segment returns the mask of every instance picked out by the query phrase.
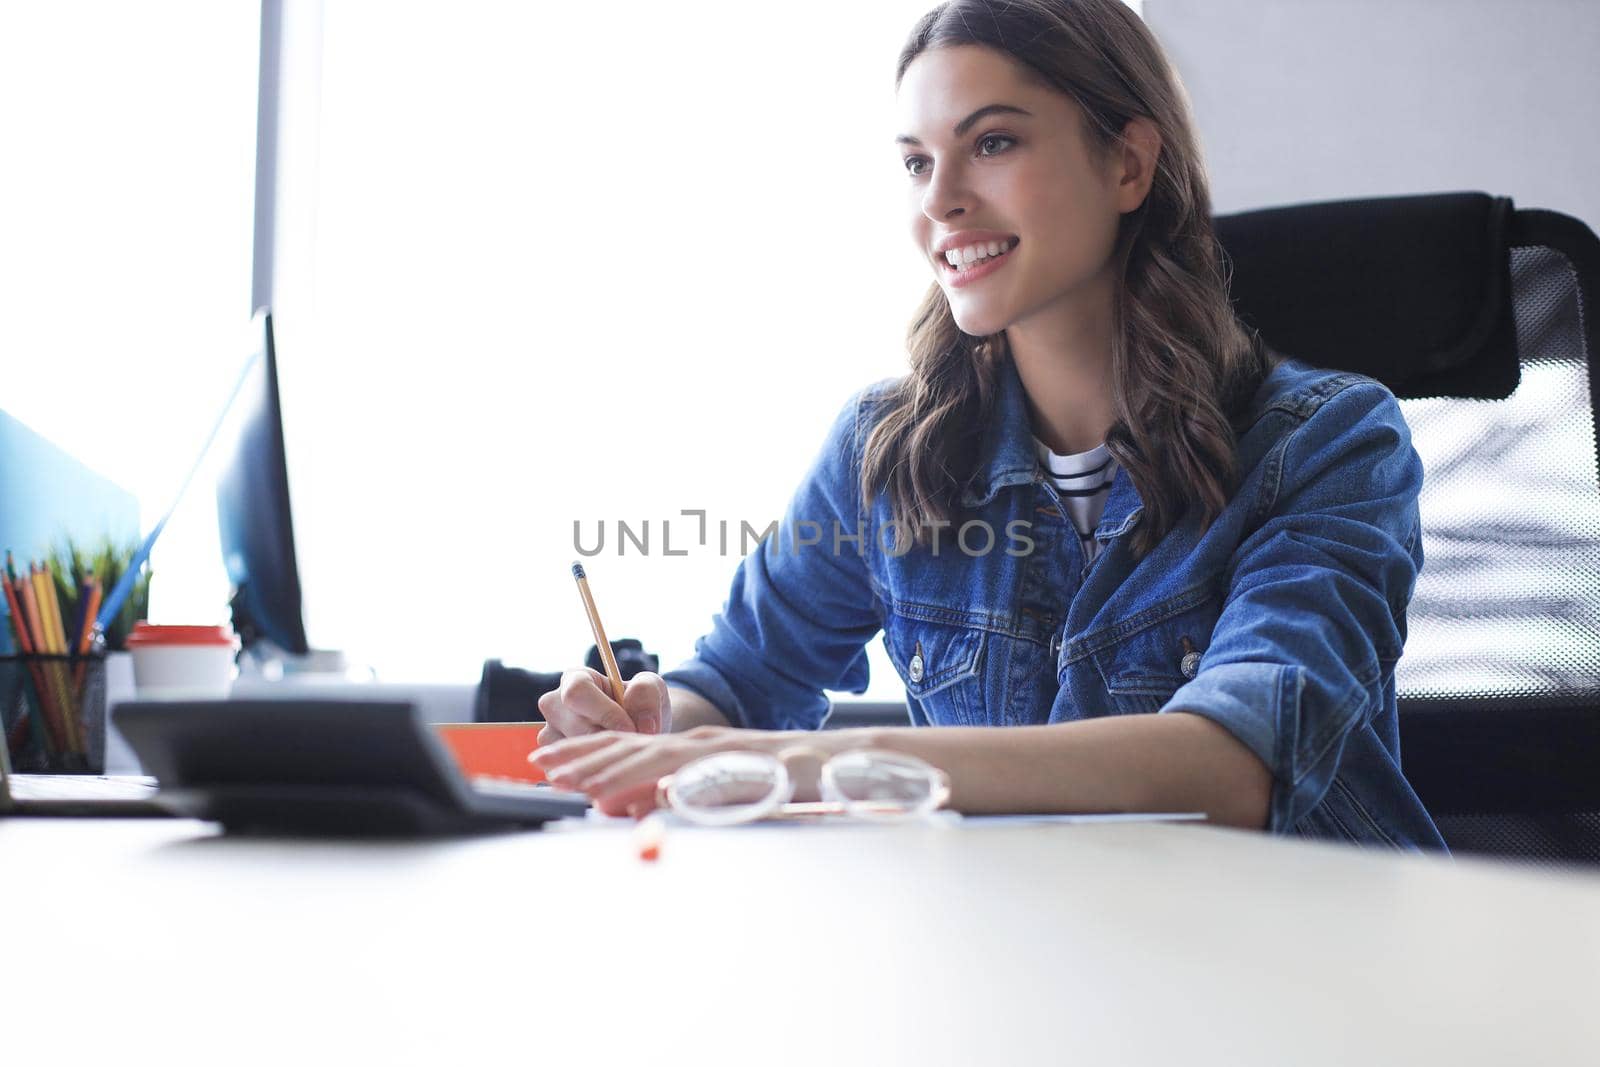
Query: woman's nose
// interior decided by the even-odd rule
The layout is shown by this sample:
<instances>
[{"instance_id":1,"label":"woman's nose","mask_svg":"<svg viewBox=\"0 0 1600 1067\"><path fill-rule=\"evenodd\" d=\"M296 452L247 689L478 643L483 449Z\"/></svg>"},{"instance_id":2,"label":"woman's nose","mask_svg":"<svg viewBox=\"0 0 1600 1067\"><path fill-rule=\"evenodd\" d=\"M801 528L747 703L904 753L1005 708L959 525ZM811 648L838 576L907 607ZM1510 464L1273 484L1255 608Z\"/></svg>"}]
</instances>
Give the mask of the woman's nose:
<instances>
[{"instance_id":1,"label":"woman's nose","mask_svg":"<svg viewBox=\"0 0 1600 1067\"><path fill-rule=\"evenodd\" d=\"M923 212L930 220L941 222L965 210L970 204L971 193L958 168L946 166L938 169L930 179L925 189L922 205Z\"/></svg>"}]
</instances>

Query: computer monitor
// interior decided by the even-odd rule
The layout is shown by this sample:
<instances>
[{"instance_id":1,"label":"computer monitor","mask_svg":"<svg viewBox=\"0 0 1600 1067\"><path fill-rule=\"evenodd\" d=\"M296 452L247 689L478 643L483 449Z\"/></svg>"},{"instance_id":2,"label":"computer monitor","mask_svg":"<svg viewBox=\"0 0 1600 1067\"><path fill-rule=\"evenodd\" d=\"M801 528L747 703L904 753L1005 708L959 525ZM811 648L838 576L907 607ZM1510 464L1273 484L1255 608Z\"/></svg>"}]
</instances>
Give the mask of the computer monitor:
<instances>
[{"instance_id":1,"label":"computer monitor","mask_svg":"<svg viewBox=\"0 0 1600 1067\"><path fill-rule=\"evenodd\" d=\"M251 343L256 346L247 376L230 410L217 481L217 497L221 550L233 590L230 601L233 626L245 650L265 659L281 653L305 657L310 651L303 620L301 587L293 534L273 330L271 313L261 308L252 319Z\"/></svg>"}]
</instances>

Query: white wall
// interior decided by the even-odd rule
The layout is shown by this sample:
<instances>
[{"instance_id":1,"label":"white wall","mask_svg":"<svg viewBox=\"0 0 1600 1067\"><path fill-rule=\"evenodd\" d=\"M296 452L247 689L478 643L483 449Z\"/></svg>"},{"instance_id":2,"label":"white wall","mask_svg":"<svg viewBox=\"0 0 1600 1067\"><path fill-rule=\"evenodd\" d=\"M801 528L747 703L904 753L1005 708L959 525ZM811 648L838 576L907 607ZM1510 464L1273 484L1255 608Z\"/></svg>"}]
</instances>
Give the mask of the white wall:
<instances>
[{"instance_id":1,"label":"white wall","mask_svg":"<svg viewBox=\"0 0 1600 1067\"><path fill-rule=\"evenodd\" d=\"M1213 183L1214 209L1219 213L1290 202L1464 190L1511 196L1519 206L1559 210L1600 226L1600 4L1591 0L1145 0L1142 13L1170 54L1190 94Z\"/></svg>"}]
</instances>

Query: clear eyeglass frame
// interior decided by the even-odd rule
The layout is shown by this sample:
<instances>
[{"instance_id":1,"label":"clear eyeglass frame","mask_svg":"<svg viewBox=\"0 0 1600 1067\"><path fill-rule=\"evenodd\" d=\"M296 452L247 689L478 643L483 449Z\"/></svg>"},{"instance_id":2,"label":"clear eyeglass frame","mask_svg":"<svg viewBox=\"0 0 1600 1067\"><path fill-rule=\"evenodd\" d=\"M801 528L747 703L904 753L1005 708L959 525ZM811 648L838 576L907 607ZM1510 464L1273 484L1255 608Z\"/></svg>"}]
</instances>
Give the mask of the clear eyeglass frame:
<instances>
[{"instance_id":1,"label":"clear eyeglass frame","mask_svg":"<svg viewBox=\"0 0 1600 1067\"><path fill-rule=\"evenodd\" d=\"M809 746L792 746L776 754L747 750L719 752L700 757L657 782L656 804L690 822L710 826L728 826L775 818L801 818L837 815L878 822L904 822L926 818L949 802L950 784L946 772L914 756L881 750L863 749L831 755ZM797 784L788 763L802 758L820 763L817 780L820 801L793 802Z\"/></svg>"}]
</instances>

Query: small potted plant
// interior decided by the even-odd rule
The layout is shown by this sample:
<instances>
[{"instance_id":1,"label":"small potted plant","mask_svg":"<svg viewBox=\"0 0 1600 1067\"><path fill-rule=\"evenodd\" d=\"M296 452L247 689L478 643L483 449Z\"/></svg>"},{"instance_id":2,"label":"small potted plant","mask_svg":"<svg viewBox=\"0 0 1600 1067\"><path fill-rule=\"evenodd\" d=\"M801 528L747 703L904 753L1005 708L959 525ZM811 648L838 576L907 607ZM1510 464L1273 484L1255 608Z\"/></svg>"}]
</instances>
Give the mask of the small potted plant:
<instances>
[{"instance_id":1,"label":"small potted plant","mask_svg":"<svg viewBox=\"0 0 1600 1067\"><path fill-rule=\"evenodd\" d=\"M67 617L75 616L84 581L91 577L97 578L104 595L109 595L126 572L138 548L137 541L118 545L108 536L91 545L82 545L67 537L53 554L51 563L63 612ZM149 593L152 570L147 560L140 570L127 597L117 615L109 621L103 634L106 657L106 685L109 704L132 696L134 689L131 655L126 649L126 641L135 624L148 618Z\"/></svg>"}]
</instances>

